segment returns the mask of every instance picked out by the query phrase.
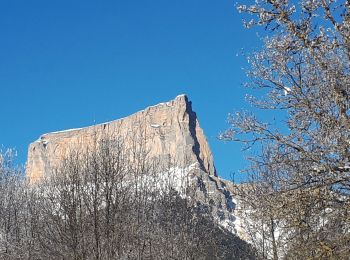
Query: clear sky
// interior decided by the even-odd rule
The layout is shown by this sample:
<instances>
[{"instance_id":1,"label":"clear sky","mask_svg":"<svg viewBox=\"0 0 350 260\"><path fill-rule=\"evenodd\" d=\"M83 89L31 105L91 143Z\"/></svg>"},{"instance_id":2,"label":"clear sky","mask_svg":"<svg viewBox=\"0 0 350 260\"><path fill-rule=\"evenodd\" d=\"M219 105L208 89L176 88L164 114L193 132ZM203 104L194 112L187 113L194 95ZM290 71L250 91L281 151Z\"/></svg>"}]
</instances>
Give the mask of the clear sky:
<instances>
[{"instance_id":1,"label":"clear sky","mask_svg":"<svg viewBox=\"0 0 350 260\"><path fill-rule=\"evenodd\" d=\"M5 147L13 147L17 148L19 163L25 163L28 144L44 133L90 125L124 117L148 106L173 99L179 94L186 93L192 102L213 152L218 174L227 179L231 172L237 172L244 166L240 145L216 140L219 132L225 130L227 114L240 109L246 106L244 99L246 90L240 85L246 80L242 67L247 65L243 56L236 56L242 49L257 46L258 42L254 32L244 29L241 22L242 18L235 8L235 1L225 0L123 0L106 0L102 1L78 0L49 1L45 0L2 0L0 4L0 84L1 96L0 143Z\"/></svg>"}]
</instances>

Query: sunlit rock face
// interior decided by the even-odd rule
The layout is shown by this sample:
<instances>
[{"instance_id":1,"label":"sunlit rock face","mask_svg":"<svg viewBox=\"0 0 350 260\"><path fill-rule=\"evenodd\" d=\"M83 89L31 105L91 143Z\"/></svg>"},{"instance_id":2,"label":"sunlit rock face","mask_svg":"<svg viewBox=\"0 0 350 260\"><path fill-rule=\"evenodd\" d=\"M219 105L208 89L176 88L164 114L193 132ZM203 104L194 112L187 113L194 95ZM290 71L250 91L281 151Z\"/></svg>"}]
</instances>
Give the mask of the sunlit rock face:
<instances>
[{"instance_id":1,"label":"sunlit rock face","mask_svg":"<svg viewBox=\"0 0 350 260\"><path fill-rule=\"evenodd\" d=\"M191 179L198 188L200 200L214 208L215 215L222 225L231 230L235 230L234 223L235 219L233 213L235 205L228 187L229 183L221 179L217 176L211 151L203 131L200 127L196 114L192 109L192 104L185 95L180 95L171 101L152 106L127 117L113 121L93 126L50 133L42 135L38 140L30 144L28 151L28 159L26 167L26 173L30 183L35 183L49 173L72 149L93 146L98 139L106 135L116 136L124 140L123 147L127 149L134 146L142 145L147 152L147 158L172 158L176 160L176 168L189 169L185 174L191 175Z\"/></svg>"},{"instance_id":2,"label":"sunlit rock face","mask_svg":"<svg viewBox=\"0 0 350 260\"><path fill-rule=\"evenodd\" d=\"M196 114L192 109L191 103L185 95L180 95L173 100L168 102L149 107L130 116L113 121L88 127L44 134L36 141L29 146L27 166L27 175L31 181L35 181L41 178L50 167L57 164L60 158L76 145L82 146L91 144L97 137L107 133L109 134L123 136L130 136L134 134L144 133L145 141L143 144L152 157L160 155L175 158L180 162L185 162L189 165L198 162L201 168L209 175L216 176L212 155L209 146L202 130L199 125Z\"/></svg>"}]
</instances>

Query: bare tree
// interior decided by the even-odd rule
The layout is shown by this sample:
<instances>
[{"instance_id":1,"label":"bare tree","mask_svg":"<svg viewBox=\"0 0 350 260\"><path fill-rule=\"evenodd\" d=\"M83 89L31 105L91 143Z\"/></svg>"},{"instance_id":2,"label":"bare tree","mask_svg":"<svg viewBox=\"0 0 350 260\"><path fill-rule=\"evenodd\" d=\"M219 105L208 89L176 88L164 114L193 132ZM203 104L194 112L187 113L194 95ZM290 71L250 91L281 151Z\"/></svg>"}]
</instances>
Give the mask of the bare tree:
<instances>
[{"instance_id":1,"label":"bare tree","mask_svg":"<svg viewBox=\"0 0 350 260\"><path fill-rule=\"evenodd\" d=\"M196 176L196 169L186 168L174 159L151 156L147 149L145 133L146 132L133 133L132 137L106 133L95 138L88 146L80 145L71 149L47 177L30 189L36 197L35 209L36 223L34 230L38 258L63 259L231 259L235 257L245 259L254 259L254 253L251 247L234 235L221 229L212 215L209 208L198 200L196 196L198 189L192 179Z\"/></svg>"},{"instance_id":2,"label":"bare tree","mask_svg":"<svg viewBox=\"0 0 350 260\"><path fill-rule=\"evenodd\" d=\"M25 181L23 168L15 165L14 160L17 153L12 149L8 149L5 151L0 153L0 225L0 259L31 259L35 257L36 248L33 241L33 220L34 214L31 212L33 199Z\"/></svg>"},{"instance_id":3,"label":"bare tree","mask_svg":"<svg viewBox=\"0 0 350 260\"><path fill-rule=\"evenodd\" d=\"M251 79L247 86L262 90L257 96L247 98L258 109L279 111L277 117L284 116L283 123L277 125L272 122L262 122L251 112L240 112L229 117L231 128L221 135L223 139L243 142L249 147L257 143L253 151L264 150L258 156L254 156L250 172L259 178L258 187L269 185L269 189L259 189L257 195L266 197L266 203L261 202L256 209L269 207L271 199L279 206L269 209L270 214L279 218L284 230L288 235L284 255L298 259L307 257L322 258L346 258L349 254L349 221L350 159L349 140L350 46L350 14L348 1L308 0L295 1L275 0L259 0L249 5L239 5L238 10L252 16L253 19L245 23L247 27L258 25L264 26L267 31L263 48L253 53L249 58L251 67L248 73ZM269 154L268 159L264 154L267 150ZM262 173L269 178L261 178Z\"/></svg>"},{"instance_id":4,"label":"bare tree","mask_svg":"<svg viewBox=\"0 0 350 260\"><path fill-rule=\"evenodd\" d=\"M40 181L32 183L25 179L24 172L12 164L11 150L0 156L0 249L0 259L51 259L56 260L127 259L255 259L255 253L249 245L231 233L219 227L210 205L206 202L196 180L204 173L198 165L169 156L151 154L147 145L148 133L141 129L130 134L117 129L107 130L101 132L97 131L81 143L74 143L58 156L61 156Z\"/></svg>"}]
</instances>

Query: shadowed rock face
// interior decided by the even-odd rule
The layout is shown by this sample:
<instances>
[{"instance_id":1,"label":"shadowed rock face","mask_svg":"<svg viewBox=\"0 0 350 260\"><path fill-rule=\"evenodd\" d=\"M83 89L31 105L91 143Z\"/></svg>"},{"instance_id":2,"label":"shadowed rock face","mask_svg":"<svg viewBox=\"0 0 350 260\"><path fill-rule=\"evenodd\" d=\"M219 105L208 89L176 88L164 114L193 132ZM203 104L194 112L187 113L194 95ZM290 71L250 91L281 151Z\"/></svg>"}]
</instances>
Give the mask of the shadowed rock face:
<instances>
[{"instance_id":1,"label":"shadowed rock face","mask_svg":"<svg viewBox=\"0 0 350 260\"><path fill-rule=\"evenodd\" d=\"M29 145L26 173L31 183L35 182L44 176L71 148L77 145L87 145L103 133L116 134L120 136L133 135L141 132L146 133L147 137L144 144L151 156L169 156L176 159L180 162L186 162L187 166L197 162L199 163L201 169L209 175L216 176L213 158L210 149L203 131L200 127L196 114L192 109L191 103L185 95L180 95L171 101L147 108L143 110L125 118L93 126L82 128L44 134L36 141Z\"/></svg>"},{"instance_id":2,"label":"shadowed rock face","mask_svg":"<svg viewBox=\"0 0 350 260\"><path fill-rule=\"evenodd\" d=\"M26 174L31 183L37 182L52 170L72 148L93 146L94 142L105 134L121 137L126 140L124 145L126 149L134 145L135 139L137 145L142 144L148 153L148 158L175 158L180 168L187 168L198 164L199 171L188 173L197 176L193 179L198 188L200 200L213 207L217 218L228 230L235 231L233 211L235 207L228 183L217 176L211 151L203 131L200 127L196 114L192 109L192 104L185 95L180 95L171 101L147 108L127 117L113 121L88 127L44 134L36 141L30 144L28 152L28 159L26 167Z\"/></svg>"}]
</instances>

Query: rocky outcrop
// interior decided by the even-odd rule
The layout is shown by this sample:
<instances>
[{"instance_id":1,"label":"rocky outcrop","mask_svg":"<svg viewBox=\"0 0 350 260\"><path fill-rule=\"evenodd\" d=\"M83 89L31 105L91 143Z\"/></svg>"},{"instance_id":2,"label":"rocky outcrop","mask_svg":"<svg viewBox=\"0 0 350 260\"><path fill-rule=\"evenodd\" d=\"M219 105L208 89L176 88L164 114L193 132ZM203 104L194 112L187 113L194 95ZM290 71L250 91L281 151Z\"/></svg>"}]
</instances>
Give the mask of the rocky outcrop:
<instances>
[{"instance_id":1,"label":"rocky outcrop","mask_svg":"<svg viewBox=\"0 0 350 260\"><path fill-rule=\"evenodd\" d=\"M44 134L29 146L26 173L30 183L36 183L53 169L72 148L92 145L94 141L107 133L121 137L129 136L124 145L126 149L132 146L142 133L142 138L136 144L142 144L147 151L149 157L175 158L182 168L190 169L194 165L198 166L196 171L187 172L195 176L194 180L200 191L202 201L215 208L215 215L227 229L234 229L234 217L232 213L235 205L228 187L228 183L217 176L211 151L203 131L200 127L196 114L192 109L192 104L185 95L179 95L174 100L149 107L128 117L105 123L88 127Z\"/></svg>"},{"instance_id":2,"label":"rocky outcrop","mask_svg":"<svg viewBox=\"0 0 350 260\"><path fill-rule=\"evenodd\" d=\"M53 166L57 164L61 157L67 153L68 149L76 145L82 145L91 143L96 136L100 136L104 133L117 134L121 136L132 135L143 133L147 135L145 144L149 153L155 156L160 155L164 156L168 155L182 162L186 161L188 165L198 162L202 170L211 176L216 176L216 171L214 166L213 157L203 131L200 127L196 114L192 109L191 103L185 95L180 95L170 102L162 103L145 109L125 118L101 124L83 128L50 133L42 135L38 140L30 144L28 152L27 171L27 175L31 182L38 180Z\"/></svg>"}]
</instances>

